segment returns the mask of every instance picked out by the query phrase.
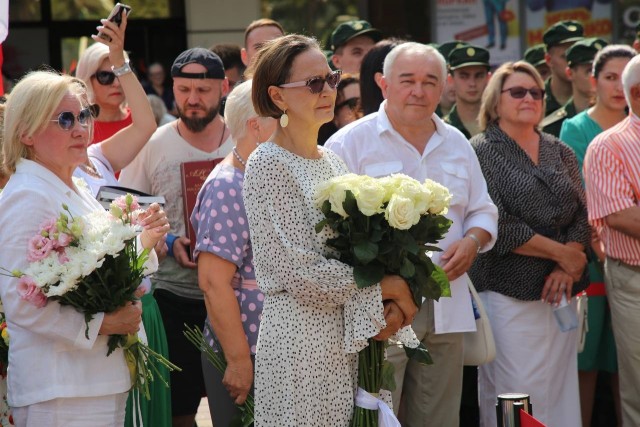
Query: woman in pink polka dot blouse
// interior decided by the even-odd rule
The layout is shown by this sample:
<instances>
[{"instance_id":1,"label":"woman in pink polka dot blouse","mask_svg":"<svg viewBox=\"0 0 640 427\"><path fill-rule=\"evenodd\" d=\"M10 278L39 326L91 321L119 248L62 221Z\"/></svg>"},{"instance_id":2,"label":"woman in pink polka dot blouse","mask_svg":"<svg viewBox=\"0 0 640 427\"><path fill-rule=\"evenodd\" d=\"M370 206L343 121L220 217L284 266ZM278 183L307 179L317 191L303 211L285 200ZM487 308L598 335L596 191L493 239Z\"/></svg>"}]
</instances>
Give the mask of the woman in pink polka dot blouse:
<instances>
[{"instance_id":1,"label":"woman in pink polka dot blouse","mask_svg":"<svg viewBox=\"0 0 640 427\"><path fill-rule=\"evenodd\" d=\"M199 286L204 292L208 318L208 326L212 326L227 358L228 368L222 377L203 355L202 364L212 420L216 426L228 426L238 411L233 403L243 403L253 385L253 365L264 296L257 287L253 265L253 256L242 195L245 162L258 143L267 139L275 129L275 119L257 117L251 102L251 80L237 86L228 97L225 109L225 118L236 145L233 150L211 173L200 191L191 219L196 235L195 258L197 262ZM214 344L209 328L205 327L205 336L213 348Z\"/></svg>"}]
</instances>

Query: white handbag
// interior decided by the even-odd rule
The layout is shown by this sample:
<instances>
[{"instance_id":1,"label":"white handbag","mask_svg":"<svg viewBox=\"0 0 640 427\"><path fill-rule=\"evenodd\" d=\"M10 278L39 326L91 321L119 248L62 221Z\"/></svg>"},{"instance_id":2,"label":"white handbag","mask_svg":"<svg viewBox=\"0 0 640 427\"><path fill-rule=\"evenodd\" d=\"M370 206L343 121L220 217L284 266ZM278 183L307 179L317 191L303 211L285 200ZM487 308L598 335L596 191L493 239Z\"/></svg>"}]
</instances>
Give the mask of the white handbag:
<instances>
[{"instance_id":1,"label":"white handbag","mask_svg":"<svg viewBox=\"0 0 640 427\"><path fill-rule=\"evenodd\" d=\"M471 366L477 366L488 363L494 360L496 355L496 350L495 343L490 323L483 304L475 288L470 280L468 280L468 285L471 296L476 305L480 316L476 321L476 332L465 332L463 340L464 342L464 365Z\"/></svg>"}]
</instances>

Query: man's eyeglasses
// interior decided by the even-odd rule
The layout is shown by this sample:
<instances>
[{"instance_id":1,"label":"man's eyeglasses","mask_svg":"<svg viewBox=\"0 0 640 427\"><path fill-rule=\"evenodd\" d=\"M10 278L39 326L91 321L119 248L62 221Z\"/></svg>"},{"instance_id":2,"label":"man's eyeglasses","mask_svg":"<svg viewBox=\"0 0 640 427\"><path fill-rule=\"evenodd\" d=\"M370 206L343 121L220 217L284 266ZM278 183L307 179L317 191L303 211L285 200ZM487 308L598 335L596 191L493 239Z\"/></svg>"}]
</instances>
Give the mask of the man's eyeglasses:
<instances>
[{"instance_id":1,"label":"man's eyeglasses","mask_svg":"<svg viewBox=\"0 0 640 427\"><path fill-rule=\"evenodd\" d=\"M521 99L525 98L526 94L530 93L532 98L535 100L540 100L544 97L545 91L539 88L529 88L529 89L519 86L514 87L502 90L502 93L509 91L511 97L515 99Z\"/></svg>"},{"instance_id":2,"label":"man's eyeglasses","mask_svg":"<svg viewBox=\"0 0 640 427\"><path fill-rule=\"evenodd\" d=\"M72 130L75 125L76 119L81 126L86 127L90 124L90 120L93 115L92 113L93 111L91 107L88 107L81 110L76 117L72 112L67 111L61 112L56 120L49 120L52 122L57 122L61 129L67 131Z\"/></svg>"},{"instance_id":3,"label":"man's eyeglasses","mask_svg":"<svg viewBox=\"0 0 640 427\"><path fill-rule=\"evenodd\" d=\"M114 73L110 71L98 71L92 76L96 78L96 79L100 85L107 86L112 85L116 77Z\"/></svg>"},{"instance_id":4,"label":"man's eyeglasses","mask_svg":"<svg viewBox=\"0 0 640 427\"><path fill-rule=\"evenodd\" d=\"M305 81L292 82L279 85L279 87L283 88L287 88L300 87L307 86L312 94L317 94L323 91L325 81L331 89L335 89L340 81L341 77L341 70L337 70L329 73L325 77L317 76L313 77Z\"/></svg>"},{"instance_id":5,"label":"man's eyeglasses","mask_svg":"<svg viewBox=\"0 0 640 427\"><path fill-rule=\"evenodd\" d=\"M355 97L347 99L346 100L340 103L335 106L335 110L336 112L343 108L343 107L348 106L350 110L355 111L359 109L360 107L360 98L358 97Z\"/></svg>"}]
</instances>

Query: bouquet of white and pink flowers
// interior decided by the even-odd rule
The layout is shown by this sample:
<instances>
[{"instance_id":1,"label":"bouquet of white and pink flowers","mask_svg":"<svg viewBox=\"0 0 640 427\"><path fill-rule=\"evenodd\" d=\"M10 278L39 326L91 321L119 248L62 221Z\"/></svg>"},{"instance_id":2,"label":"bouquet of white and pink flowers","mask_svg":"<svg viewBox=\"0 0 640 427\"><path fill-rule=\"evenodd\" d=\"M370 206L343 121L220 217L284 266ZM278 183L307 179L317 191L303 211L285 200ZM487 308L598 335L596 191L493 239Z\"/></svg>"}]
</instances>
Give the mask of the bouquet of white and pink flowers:
<instances>
[{"instance_id":1,"label":"bouquet of white and pink flowers","mask_svg":"<svg viewBox=\"0 0 640 427\"><path fill-rule=\"evenodd\" d=\"M39 233L29 240L27 255L29 266L23 271L6 272L19 279L18 290L21 298L39 307L45 306L50 299L74 308L85 315L86 329L85 334L88 340L89 323L97 313L114 311L128 302L136 300L136 292L146 272L145 265L150 253L149 249L139 250L137 236L142 228L137 224L139 216L142 212L135 198L129 194L119 198L112 203L110 211L96 211L80 217L74 217L66 205L62 205L63 211L58 218L47 220L41 225ZM157 367L159 362L170 370L180 369L141 342L136 334L124 335L110 335L107 356L121 346L131 375L132 387L138 390L149 400L149 382L155 375L168 386L166 379L162 378Z\"/></svg>"},{"instance_id":2,"label":"bouquet of white and pink flowers","mask_svg":"<svg viewBox=\"0 0 640 427\"><path fill-rule=\"evenodd\" d=\"M426 298L437 300L442 296L450 296L449 282L443 270L432 262L428 252L441 250L435 244L444 237L452 222L445 217L451 197L447 188L429 179L422 183L405 175L397 174L382 178L348 174L328 180L317 187L314 201L326 218L316 225L316 232L320 232L326 225L332 229L335 236L327 240L327 245L338 253L337 258L354 267L354 280L360 289L380 282L385 275L399 275L409 284L416 305L420 307ZM381 389L394 390L393 367L385 359L386 343L369 338L368 347L359 352L358 385L364 391L377 396ZM415 335L408 327L397 334L409 357L426 364L434 363L425 347L415 339ZM356 404L351 426L378 426L378 410L364 409Z\"/></svg>"}]
</instances>

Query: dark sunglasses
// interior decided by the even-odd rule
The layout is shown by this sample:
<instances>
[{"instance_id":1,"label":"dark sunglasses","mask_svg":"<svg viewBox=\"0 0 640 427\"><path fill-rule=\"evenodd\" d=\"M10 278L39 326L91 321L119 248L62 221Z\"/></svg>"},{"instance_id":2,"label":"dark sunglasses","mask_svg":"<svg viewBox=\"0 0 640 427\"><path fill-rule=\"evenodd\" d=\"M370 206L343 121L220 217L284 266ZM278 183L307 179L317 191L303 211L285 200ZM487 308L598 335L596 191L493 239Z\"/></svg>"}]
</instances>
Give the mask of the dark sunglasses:
<instances>
[{"instance_id":1,"label":"dark sunglasses","mask_svg":"<svg viewBox=\"0 0 640 427\"><path fill-rule=\"evenodd\" d=\"M360 98L358 97L354 97L352 98L346 99L346 100L336 105L335 110L336 112L340 110L342 108L346 106L347 106L352 110L354 111L360 108Z\"/></svg>"},{"instance_id":2,"label":"dark sunglasses","mask_svg":"<svg viewBox=\"0 0 640 427\"><path fill-rule=\"evenodd\" d=\"M312 94L317 94L323 91L325 81L331 89L335 89L340 81L341 77L341 70L337 70L329 73L324 77L316 76L304 81L293 82L280 85L278 86L282 88L287 88L300 87L307 86Z\"/></svg>"},{"instance_id":3,"label":"dark sunglasses","mask_svg":"<svg viewBox=\"0 0 640 427\"><path fill-rule=\"evenodd\" d=\"M76 119L81 126L86 127L90 124L90 120L93 116L93 111L92 107L88 107L81 110L76 117L72 112L67 111L61 112L56 120L49 120L52 122L57 122L61 129L68 131L72 129L75 125Z\"/></svg>"},{"instance_id":4,"label":"dark sunglasses","mask_svg":"<svg viewBox=\"0 0 640 427\"><path fill-rule=\"evenodd\" d=\"M106 86L113 84L114 81L116 77L114 73L110 71L98 71L92 76L95 77L99 84Z\"/></svg>"},{"instance_id":5,"label":"dark sunglasses","mask_svg":"<svg viewBox=\"0 0 640 427\"><path fill-rule=\"evenodd\" d=\"M515 99L521 99L525 98L526 94L529 93L534 100L540 100L544 97L545 91L539 88L531 88L529 89L519 86L514 87L502 90L502 93L509 91L511 97Z\"/></svg>"}]
</instances>

